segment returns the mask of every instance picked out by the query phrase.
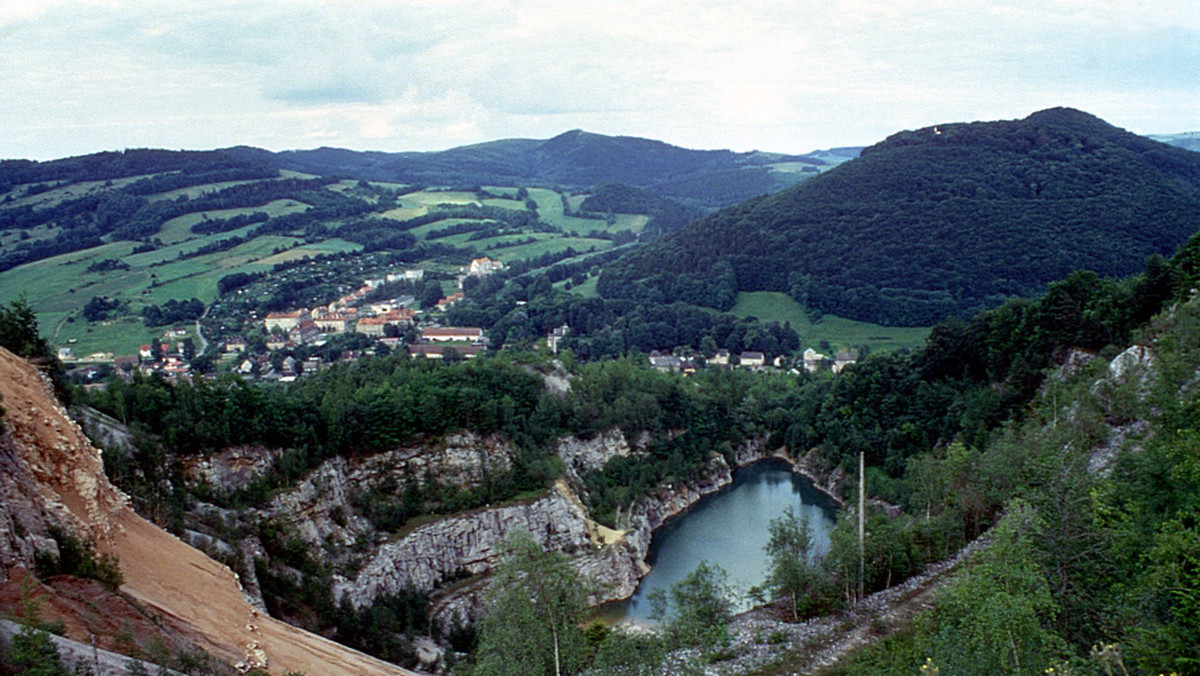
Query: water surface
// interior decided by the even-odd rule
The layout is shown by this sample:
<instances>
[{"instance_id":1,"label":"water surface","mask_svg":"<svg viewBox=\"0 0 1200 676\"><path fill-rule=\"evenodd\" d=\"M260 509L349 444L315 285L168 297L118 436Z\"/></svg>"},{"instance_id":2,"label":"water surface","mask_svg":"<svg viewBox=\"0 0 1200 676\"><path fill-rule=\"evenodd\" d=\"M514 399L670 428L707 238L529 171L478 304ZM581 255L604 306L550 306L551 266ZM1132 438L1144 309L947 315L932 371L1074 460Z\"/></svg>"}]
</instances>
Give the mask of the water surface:
<instances>
[{"instance_id":1,"label":"water surface","mask_svg":"<svg viewBox=\"0 0 1200 676\"><path fill-rule=\"evenodd\" d=\"M829 534L835 523L835 507L829 498L815 489L808 480L793 473L785 462L769 459L737 470L731 485L714 494L704 497L687 512L673 519L655 532L648 556L652 569L629 600L607 604L600 612L602 618L615 621L630 620L642 623L649 621L650 605L646 596L655 589L667 590L705 560L726 570L729 582L743 592L764 583L768 564L764 550L769 538L769 522L783 514L788 507L808 518L816 552L824 554L829 548ZM751 605L748 599L740 602L739 611Z\"/></svg>"}]
</instances>

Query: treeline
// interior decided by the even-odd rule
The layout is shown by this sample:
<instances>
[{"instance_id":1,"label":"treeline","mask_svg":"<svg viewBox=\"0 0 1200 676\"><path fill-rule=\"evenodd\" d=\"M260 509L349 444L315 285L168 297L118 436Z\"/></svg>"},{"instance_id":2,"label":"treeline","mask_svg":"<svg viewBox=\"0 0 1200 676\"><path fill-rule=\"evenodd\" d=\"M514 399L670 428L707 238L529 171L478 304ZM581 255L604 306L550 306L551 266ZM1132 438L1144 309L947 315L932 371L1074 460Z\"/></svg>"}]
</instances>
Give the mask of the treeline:
<instances>
[{"instance_id":1,"label":"treeline","mask_svg":"<svg viewBox=\"0 0 1200 676\"><path fill-rule=\"evenodd\" d=\"M186 168L177 173L162 174L141 179L122 188L122 192L143 196L172 191L194 186L226 182L271 179L280 177L278 169L265 164L256 164L252 165L219 169Z\"/></svg>"},{"instance_id":2,"label":"treeline","mask_svg":"<svg viewBox=\"0 0 1200 676\"><path fill-rule=\"evenodd\" d=\"M650 218L643 231L646 237L652 238L671 233L703 215L703 211L657 195L649 191L615 183L606 183L593 187L589 195L580 205L581 211L606 216L610 216L616 213L639 214L648 214Z\"/></svg>"},{"instance_id":3,"label":"treeline","mask_svg":"<svg viewBox=\"0 0 1200 676\"><path fill-rule=\"evenodd\" d=\"M196 321L203 313L205 308L203 302L195 298L183 301L172 299L167 301L161 306L153 304L145 306L141 312L146 327L155 327Z\"/></svg>"},{"instance_id":4,"label":"treeline","mask_svg":"<svg viewBox=\"0 0 1200 676\"><path fill-rule=\"evenodd\" d=\"M226 232L257 223L265 222L271 217L265 212L257 211L246 214L237 215L227 218L205 218L191 227L191 231L196 234L212 234Z\"/></svg>"},{"instance_id":5,"label":"treeline","mask_svg":"<svg viewBox=\"0 0 1200 676\"><path fill-rule=\"evenodd\" d=\"M819 312L892 325L931 325L954 313L965 317L1014 297L1032 297L1076 269L1089 269L1104 277L1134 274L1149 255L1170 253L1200 227L1200 157L1116 129L1077 111L1049 111L1015 122L952 125L902 134L865 151L861 157L792 189L732 207L701 220L685 232L634 251L606 270L597 289L605 296L669 302L682 300L724 310L726 298L708 271L722 264L731 266L737 291L783 291Z\"/></svg>"},{"instance_id":6,"label":"treeline","mask_svg":"<svg viewBox=\"0 0 1200 676\"><path fill-rule=\"evenodd\" d=\"M169 172L197 175L209 172L240 171L269 174L270 168L257 162L235 158L221 151L176 151L152 149L130 149L123 151L105 152L45 162L25 160L0 160L0 192L8 192L15 185L49 183L67 184L88 181L104 181L146 174L161 174Z\"/></svg>"},{"instance_id":7,"label":"treeline","mask_svg":"<svg viewBox=\"0 0 1200 676\"><path fill-rule=\"evenodd\" d=\"M142 240L157 234L165 222L190 213L254 207L279 199L293 199L311 206L307 211L270 219L262 212L213 221L214 232L260 222L249 237L306 230L321 221L360 215L374 209L368 202L324 189L333 179L286 179L262 181L232 186L196 199L183 196L171 201L153 201L118 191L105 191L62 202L54 206L38 209L26 206L0 210L0 229L26 229L42 225L54 225L60 230L53 239L24 242L12 251L0 257L0 271L42 258L96 246L103 242L102 238ZM198 223L196 232L205 231L206 226Z\"/></svg>"},{"instance_id":8,"label":"treeline","mask_svg":"<svg viewBox=\"0 0 1200 676\"><path fill-rule=\"evenodd\" d=\"M410 229L444 220L457 219L499 222L511 227L522 228L530 228L535 231L548 232L562 232L559 228L541 221L535 211L510 209L499 207L469 204L465 205L441 206L429 213L397 222L399 227Z\"/></svg>"}]
</instances>

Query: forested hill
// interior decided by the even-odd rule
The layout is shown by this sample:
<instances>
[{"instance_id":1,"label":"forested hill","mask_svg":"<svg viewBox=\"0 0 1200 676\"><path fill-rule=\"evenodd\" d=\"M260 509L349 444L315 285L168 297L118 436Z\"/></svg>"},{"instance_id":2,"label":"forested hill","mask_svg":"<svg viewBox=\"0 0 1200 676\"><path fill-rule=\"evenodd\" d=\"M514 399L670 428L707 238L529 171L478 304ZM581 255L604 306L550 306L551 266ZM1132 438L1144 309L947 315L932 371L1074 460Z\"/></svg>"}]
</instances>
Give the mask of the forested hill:
<instances>
[{"instance_id":1,"label":"forested hill","mask_svg":"<svg viewBox=\"0 0 1200 676\"><path fill-rule=\"evenodd\" d=\"M650 190L660 195L712 207L728 205L744 199L790 187L845 156L834 153L800 155L760 152L737 153L727 150L692 150L645 138L616 137L574 130L546 140L506 139L434 152L361 152L331 148L275 153L249 148L234 148L227 151L272 163L282 168L317 174L336 174L371 180L442 185L539 185L584 188L600 183L621 183Z\"/></svg>"},{"instance_id":2,"label":"forested hill","mask_svg":"<svg viewBox=\"0 0 1200 676\"><path fill-rule=\"evenodd\" d=\"M860 157L791 189L724 209L653 245L632 252L605 271L598 288L607 296L690 302L727 310L737 291L785 291L815 310L892 325L927 325L953 314L968 316L1007 297L1034 295L1075 269L1088 269L1106 276L1124 276L1142 268L1150 254L1168 254L1200 228L1200 155L1120 130L1091 115L1069 108L1040 111L1022 120L941 125L899 133L863 151Z\"/></svg>"}]
</instances>

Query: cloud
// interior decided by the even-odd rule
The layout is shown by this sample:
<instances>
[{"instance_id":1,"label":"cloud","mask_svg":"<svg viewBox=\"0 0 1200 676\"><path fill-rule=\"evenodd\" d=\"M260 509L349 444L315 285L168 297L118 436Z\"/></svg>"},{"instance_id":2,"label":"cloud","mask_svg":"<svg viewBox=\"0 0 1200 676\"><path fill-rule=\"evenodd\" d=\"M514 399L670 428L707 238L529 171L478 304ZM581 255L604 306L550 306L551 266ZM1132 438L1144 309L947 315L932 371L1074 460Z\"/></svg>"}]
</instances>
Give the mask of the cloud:
<instances>
[{"instance_id":1,"label":"cloud","mask_svg":"<svg viewBox=\"0 0 1200 676\"><path fill-rule=\"evenodd\" d=\"M901 128L961 119L1015 118L1047 105L1074 105L1127 125L1200 125L1200 4L1176 0L1137 3L1025 0L966 3L956 0L720 0L683 6L663 0L617 0L606 2L433 0L269 3L228 0L199 3L121 0L84 2L11 0L0 7L0 84L11 96L0 116L0 155L133 145L174 138L168 147L248 143L286 149L317 139L333 145L391 150L435 148L505 136L548 137L569 128L652 137L698 147L802 151L821 146L873 142Z\"/></svg>"}]
</instances>

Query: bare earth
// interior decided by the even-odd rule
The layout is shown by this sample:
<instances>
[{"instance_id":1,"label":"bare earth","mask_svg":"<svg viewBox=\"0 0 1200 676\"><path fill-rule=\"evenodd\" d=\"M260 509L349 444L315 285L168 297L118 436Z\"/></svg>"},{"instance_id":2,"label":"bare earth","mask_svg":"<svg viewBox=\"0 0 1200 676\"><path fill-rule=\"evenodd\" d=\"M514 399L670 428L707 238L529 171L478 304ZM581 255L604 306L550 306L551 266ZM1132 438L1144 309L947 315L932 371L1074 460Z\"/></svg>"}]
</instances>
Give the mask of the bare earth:
<instances>
[{"instance_id":1,"label":"bare earth","mask_svg":"<svg viewBox=\"0 0 1200 676\"><path fill-rule=\"evenodd\" d=\"M125 582L121 590L186 629L196 643L213 654L245 668L263 666L275 673L294 671L314 675L415 674L258 613L244 598L235 573L136 514L129 506L128 498L106 481L98 452L57 402L44 378L32 366L0 347L0 403L6 411L4 421L36 478L42 496L67 520L75 522L97 545L98 550L118 555Z\"/></svg>"}]
</instances>

